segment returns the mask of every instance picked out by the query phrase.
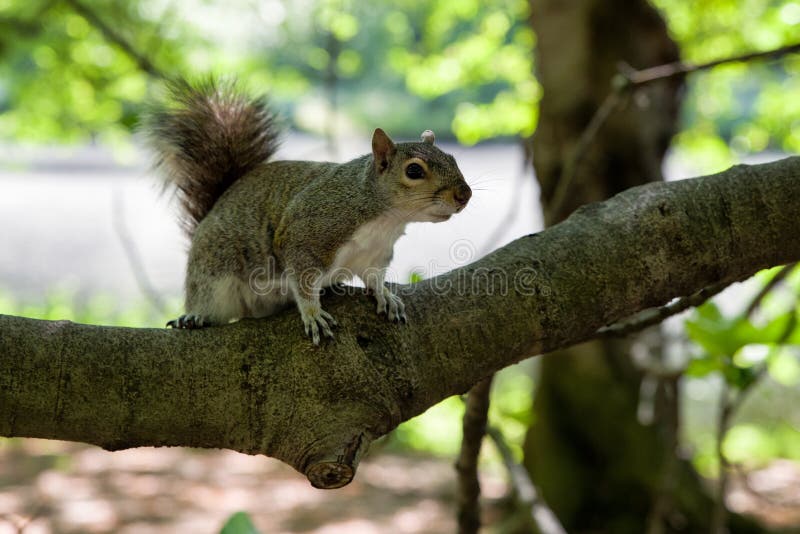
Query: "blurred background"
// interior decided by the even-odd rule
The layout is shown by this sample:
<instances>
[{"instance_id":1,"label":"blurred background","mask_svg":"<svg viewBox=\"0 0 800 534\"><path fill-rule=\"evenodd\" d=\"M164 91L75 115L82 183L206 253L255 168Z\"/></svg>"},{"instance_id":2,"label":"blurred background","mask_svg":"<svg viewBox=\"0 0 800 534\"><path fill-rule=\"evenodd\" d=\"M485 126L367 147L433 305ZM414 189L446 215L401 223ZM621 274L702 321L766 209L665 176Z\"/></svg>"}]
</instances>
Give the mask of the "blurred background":
<instances>
[{"instance_id":1,"label":"blurred background","mask_svg":"<svg viewBox=\"0 0 800 534\"><path fill-rule=\"evenodd\" d=\"M179 313L187 244L178 227L173 199L162 192L135 130L139 115L160 92L162 80L176 75L237 77L251 92L267 92L289 128L279 158L344 161L369 151L370 132L380 126L396 140L417 139L424 129L433 129L440 145L455 156L476 194L467 211L445 224L412 224L396 247L390 278L403 284L439 274L563 218L557 209L544 216L539 199L552 200L547 162L568 158L575 139L608 94L620 60L640 69L677 59L698 63L800 42L800 2L791 0L607 1L559 9L522 0L226 1L0 0L0 313L110 325L159 327ZM539 357L502 371L494 382L490 420L570 532L696 531L725 502L734 532L741 513L749 530L800 529L800 336L796 324L800 271L776 268L727 289L712 301L624 344L602 347L620 358L555 355L550 361L566 362L555 380ZM304 478L275 460L224 451L141 449L111 453L80 444L0 438L0 532L218 532L228 520L231 533L251 521L262 532L452 532L455 528L455 476L452 466L460 441L463 400L452 397L374 445L355 482L341 490L323 492L310 487ZM785 54L767 61L735 62L689 75L682 83L634 92L618 107L578 166L576 187L626 164L607 139L633 137L636 148L646 145L642 117L664 112L670 122L652 157L669 181L716 172L736 163L771 161L800 150L800 55ZM490 532L527 532L531 527L498 451L488 443L481 456L484 520ZM572 145L553 131L577 124ZM600 199L576 190L567 204ZM535 134L565 146L557 149L530 141Z\"/></svg>"}]
</instances>

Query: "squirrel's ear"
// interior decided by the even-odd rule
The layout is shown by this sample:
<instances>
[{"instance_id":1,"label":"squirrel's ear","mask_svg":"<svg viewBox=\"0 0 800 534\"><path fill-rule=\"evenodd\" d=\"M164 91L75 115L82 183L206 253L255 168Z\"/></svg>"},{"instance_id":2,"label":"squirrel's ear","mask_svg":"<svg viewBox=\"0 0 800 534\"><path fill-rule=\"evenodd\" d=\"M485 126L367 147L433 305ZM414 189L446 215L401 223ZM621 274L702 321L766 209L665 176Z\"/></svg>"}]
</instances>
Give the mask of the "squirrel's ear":
<instances>
[{"instance_id":1,"label":"squirrel's ear","mask_svg":"<svg viewBox=\"0 0 800 534\"><path fill-rule=\"evenodd\" d=\"M374 132L372 140L372 147L375 167L378 173L382 173L388 168L390 158L395 154L395 146L393 142L383 130L378 127Z\"/></svg>"}]
</instances>

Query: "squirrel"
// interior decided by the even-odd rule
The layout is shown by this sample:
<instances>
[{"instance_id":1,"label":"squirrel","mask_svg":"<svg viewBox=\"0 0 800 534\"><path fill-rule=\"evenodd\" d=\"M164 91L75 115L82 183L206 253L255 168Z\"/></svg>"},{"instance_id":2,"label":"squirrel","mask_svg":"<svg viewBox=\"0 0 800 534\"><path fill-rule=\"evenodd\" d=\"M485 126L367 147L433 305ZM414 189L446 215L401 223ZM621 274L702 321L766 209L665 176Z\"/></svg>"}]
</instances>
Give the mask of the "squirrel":
<instances>
[{"instance_id":1,"label":"squirrel","mask_svg":"<svg viewBox=\"0 0 800 534\"><path fill-rule=\"evenodd\" d=\"M193 85L181 80L172 84L167 100L150 111L143 124L148 144L156 157L156 166L176 189L185 229L191 239L185 285L185 314L167 323L170 328L191 329L224 324L243 318L269 316L294 301L300 313L305 333L318 346L321 334L332 339L336 320L320 306L321 289L359 277L377 301L377 312L396 322L407 322L404 303L384 285L385 271L392 258L394 244L410 222L442 222L464 209L473 194L452 156L434 146L434 133L426 129L419 142L394 143L382 129L374 129L371 153L344 163L301 161L270 161L279 146L280 129L265 97L250 97L238 89L235 83L207 82Z\"/></svg>"}]
</instances>

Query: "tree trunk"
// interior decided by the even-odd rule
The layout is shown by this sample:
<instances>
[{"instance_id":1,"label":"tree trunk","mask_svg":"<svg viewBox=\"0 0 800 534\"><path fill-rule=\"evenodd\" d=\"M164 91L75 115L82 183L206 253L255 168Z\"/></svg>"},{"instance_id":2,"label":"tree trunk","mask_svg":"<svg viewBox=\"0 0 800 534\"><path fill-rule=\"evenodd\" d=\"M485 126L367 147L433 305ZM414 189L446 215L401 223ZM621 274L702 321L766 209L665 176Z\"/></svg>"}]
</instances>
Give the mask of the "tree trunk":
<instances>
[{"instance_id":1,"label":"tree trunk","mask_svg":"<svg viewBox=\"0 0 800 534\"><path fill-rule=\"evenodd\" d=\"M630 360L631 342L607 340L587 343L544 357L534 403L535 418L525 441L525 464L544 496L570 532L605 532L624 533L696 531L707 527L712 503L690 465L675 458L676 386L663 385L655 395L656 423L647 425L636 419L643 373ZM534 166L541 189L546 225L558 223L581 204L598 201L645 182L662 180L662 160L676 127L682 81L676 79L652 83L626 96L576 160L575 153L585 128L611 92L612 77L627 66L639 69L679 60L679 52L658 12L644 0L537 0L531 2L531 23L537 35L536 64L543 91L539 124L531 146ZM651 332L648 341L656 353L660 350L659 332ZM565 181L571 186L557 193Z\"/></svg>"}]
</instances>

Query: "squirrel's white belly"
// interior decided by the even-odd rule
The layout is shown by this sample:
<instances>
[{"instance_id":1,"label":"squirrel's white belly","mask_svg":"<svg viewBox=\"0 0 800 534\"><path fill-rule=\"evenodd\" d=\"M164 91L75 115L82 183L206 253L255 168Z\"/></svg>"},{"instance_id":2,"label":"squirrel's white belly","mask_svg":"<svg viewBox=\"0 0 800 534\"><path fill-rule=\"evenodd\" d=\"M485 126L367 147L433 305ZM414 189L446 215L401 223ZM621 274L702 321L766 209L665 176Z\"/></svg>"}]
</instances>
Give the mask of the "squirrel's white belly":
<instances>
[{"instance_id":1,"label":"squirrel's white belly","mask_svg":"<svg viewBox=\"0 0 800 534\"><path fill-rule=\"evenodd\" d=\"M366 223L357 229L350 238L339 249L329 270L325 273L323 287L333 283L351 280L355 275L362 278L372 270L384 269L391 260L394 244L399 237L404 233L406 222L394 216L383 216Z\"/></svg>"}]
</instances>

